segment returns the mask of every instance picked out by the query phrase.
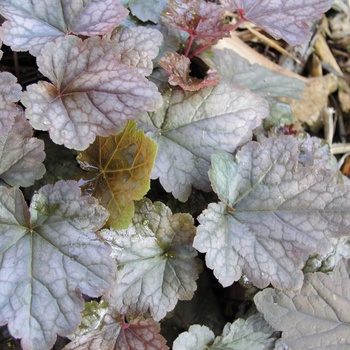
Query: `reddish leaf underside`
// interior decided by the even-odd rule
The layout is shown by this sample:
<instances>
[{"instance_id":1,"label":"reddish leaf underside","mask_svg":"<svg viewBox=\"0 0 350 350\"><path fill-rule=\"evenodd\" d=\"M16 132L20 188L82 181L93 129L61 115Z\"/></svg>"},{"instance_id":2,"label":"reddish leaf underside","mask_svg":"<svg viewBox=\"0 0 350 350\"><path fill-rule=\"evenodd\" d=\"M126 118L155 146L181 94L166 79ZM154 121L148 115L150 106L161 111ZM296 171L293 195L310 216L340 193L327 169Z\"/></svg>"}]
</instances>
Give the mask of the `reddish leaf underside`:
<instances>
[{"instance_id":1,"label":"reddish leaf underside","mask_svg":"<svg viewBox=\"0 0 350 350\"><path fill-rule=\"evenodd\" d=\"M145 319L140 317L134 319L128 324L123 323L122 329L117 339L115 349L145 350L167 350L169 349L164 338L159 334L160 330L159 324L152 319Z\"/></svg>"},{"instance_id":2,"label":"reddish leaf underside","mask_svg":"<svg viewBox=\"0 0 350 350\"><path fill-rule=\"evenodd\" d=\"M76 338L63 349L66 350L119 350L123 349L132 350L168 350L165 339L159 333L160 329L159 324L152 319L147 319L140 317L133 319L127 324L124 319L124 316L114 315L115 314L114 310L109 309L108 314L104 316L99 326L81 334L76 334Z\"/></svg>"},{"instance_id":3,"label":"reddish leaf underside","mask_svg":"<svg viewBox=\"0 0 350 350\"><path fill-rule=\"evenodd\" d=\"M190 34L190 39L187 52L185 54L186 57L194 39L197 46L205 46L205 47L213 44L223 37L228 36L229 32L229 26L223 23L225 15L225 10L220 6L214 3L210 3L199 0L186 0L182 1L178 0L170 0L167 9L162 15L163 22L171 28L178 29L185 31Z\"/></svg>"},{"instance_id":4,"label":"reddish leaf underside","mask_svg":"<svg viewBox=\"0 0 350 350\"><path fill-rule=\"evenodd\" d=\"M170 75L169 80L170 85L176 86L180 86L183 90L190 91L197 91L206 86L213 85L218 85L219 79L216 70L210 69L204 79L200 79L192 76L190 76L190 59L184 56L177 53L168 53L157 62Z\"/></svg>"}]
</instances>

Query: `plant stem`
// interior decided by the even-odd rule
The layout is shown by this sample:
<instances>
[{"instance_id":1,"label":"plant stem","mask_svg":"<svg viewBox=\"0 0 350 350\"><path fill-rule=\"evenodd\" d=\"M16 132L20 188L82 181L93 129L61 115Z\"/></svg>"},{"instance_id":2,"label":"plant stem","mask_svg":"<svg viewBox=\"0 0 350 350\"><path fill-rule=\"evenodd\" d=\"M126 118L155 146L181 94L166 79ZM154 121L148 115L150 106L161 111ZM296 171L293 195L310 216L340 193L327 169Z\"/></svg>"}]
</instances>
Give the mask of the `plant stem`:
<instances>
[{"instance_id":1,"label":"plant stem","mask_svg":"<svg viewBox=\"0 0 350 350\"><path fill-rule=\"evenodd\" d=\"M205 50L209 47L212 46L211 43L210 45L206 45L199 47L193 52L191 54L189 57L190 59L196 56L200 53Z\"/></svg>"},{"instance_id":2,"label":"plant stem","mask_svg":"<svg viewBox=\"0 0 350 350\"><path fill-rule=\"evenodd\" d=\"M236 23L229 28L229 31L232 31L236 29L242 24L247 21L245 18L241 17Z\"/></svg>"},{"instance_id":3,"label":"plant stem","mask_svg":"<svg viewBox=\"0 0 350 350\"><path fill-rule=\"evenodd\" d=\"M184 55L184 56L188 57L189 52L194 40L194 38L197 36L194 34L190 34L190 37L188 42L186 48Z\"/></svg>"},{"instance_id":4,"label":"plant stem","mask_svg":"<svg viewBox=\"0 0 350 350\"><path fill-rule=\"evenodd\" d=\"M189 56L189 58L192 58L196 56L200 53L205 50L209 47L213 45L213 43L199 47L193 52ZM230 27L229 28L229 32L234 30L238 28L241 24L247 21L246 19L241 17L235 24ZM187 45L186 51L187 55L185 54L186 58L187 57L189 50L189 45ZM191 46L194 38L194 37L193 37L191 44ZM190 40L191 40L192 36L191 36ZM220 37L218 40L221 39ZM190 41L188 42L190 43Z\"/></svg>"}]
</instances>

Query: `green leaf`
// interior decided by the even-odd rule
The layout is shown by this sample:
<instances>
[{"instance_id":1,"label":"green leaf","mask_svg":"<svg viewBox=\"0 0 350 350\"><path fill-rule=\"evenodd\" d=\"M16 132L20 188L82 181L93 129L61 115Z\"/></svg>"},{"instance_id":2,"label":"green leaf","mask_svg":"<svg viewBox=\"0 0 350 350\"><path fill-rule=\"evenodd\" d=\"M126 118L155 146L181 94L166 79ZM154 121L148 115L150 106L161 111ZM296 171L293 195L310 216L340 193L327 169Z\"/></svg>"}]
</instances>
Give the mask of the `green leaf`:
<instances>
[{"instance_id":1,"label":"green leaf","mask_svg":"<svg viewBox=\"0 0 350 350\"><path fill-rule=\"evenodd\" d=\"M87 302L85 304L84 309L82 313L82 319L80 324L78 328L74 333L74 334L69 336L70 339L77 339L82 337L87 334L96 330L100 330L104 325L104 319L107 314L109 310L108 304L104 299L99 302L95 301Z\"/></svg>"},{"instance_id":2,"label":"green leaf","mask_svg":"<svg viewBox=\"0 0 350 350\"><path fill-rule=\"evenodd\" d=\"M190 326L188 332L182 332L174 342L173 346L173 350L230 350L270 350L274 349L275 337L273 336L274 330L264 319L261 314L250 316L247 320L239 319L232 323L227 323L224 328L221 336L217 336L214 340L214 334L207 326L194 325Z\"/></svg>"},{"instance_id":3,"label":"green leaf","mask_svg":"<svg viewBox=\"0 0 350 350\"><path fill-rule=\"evenodd\" d=\"M140 20L144 22L151 21L154 23L158 23L160 19L160 14L164 11L169 0L150 0L146 1L142 0L129 0L129 7L133 15L140 19Z\"/></svg>"},{"instance_id":4,"label":"green leaf","mask_svg":"<svg viewBox=\"0 0 350 350\"><path fill-rule=\"evenodd\" d=\"M239 319L231 324L227 323L223 330L222 335L216 338L213 344L210 348L212 350L228 349L235 350L270 350L274 349L274 344L276 339L273 335L274 331L264 319L261 314L251 316L245 320Z\"/></svg>"},{"instance_id":5,"label":"green leaf","mask_svg":"<svg viewBox=\"0 0 350 350\"><path fill-rule=\"evenodd\" d=\"M222 48L219 44L210 50L210 55L206 53L201 54L201 58L212 68L217 70L221 82L223 82L240 85L245 87L265 98L270 99L280 97L287 97L295 99L300 98L305 87L305 83L298 79L281 74L266 68L257 64L252 64L234 51L227 48Z\"/></svg>"},{"instance_id":6,"label":"green leaf","mask_svg":"<svg viewBox=\"0 0 350 350\"><path fill-rule=\"evenodd\" d=\"M51 349L58 333L63 336L73 333L79 324L84 305L82 293L97 298L111 287L115 269L112 259L109 257L110 247L102 242L94 232L102 227L108 216L106 210L99 206L96 199L82 196L75 181L60 181L53 186L49 185L43 187L33 197L30 207L28 209L20 189L0 187L0 282L1 286L0 301L0 324L8 324L9 331L16 338L22 338L21 343L23 349Z\"/></svg>"},{"instance_id":7,"label":"green leaf","mask_svg":"<svg viewBox=\"0 0 350 350\"><path fill-rule=\"evenodd\" d=\"M95 0L73 1L67 0L37 0L34 2L26 0L3 0L0 4L0 13L8 20L2 26L0 35L5 44L11 46L12 50L17 51L24 51L29 50L32 55L37 56L45 44L65 35L72 33L85 36L103 35L111 31L120 24L126 18L128 11L116 0Z\"/></svg>"},{"instance_id":8,"label":"green leaf","mask_svg":"<svg viewBox=\"0 0 350 350\"><path fill-rule=\"evenodd\" d=\"M20 186L27 187L33 184L35 180L41 179L45 172L45 167L42 163L45 158L44 145L43 141L33 137L33 129L23 115L21 114L15 117L14 123L8 133L1 135L0 140L0 178L10 185L20 187Z\"/></svg>"},{"instance_id":9,"label":"green leaf","mask_svg":"<svg viewBox=\"0 0 350 350\"><path fill-rule=\"evenodd\" d=\"M190 325L188 332L184 332L179 335L175 340L173 344L173 350L181 350L185 349L190 350L200 350L211 349L207 345L213 342L215 336L213 332L209 328L205 326L196 325Z\"/></svg>"},{"instance_id":10,"label":"green leaf","mask_svg":"<svg viewBox=\"0 0 350 350\"><path fill-rule=\"evenodd\" d=\"M210 167L211 155L219 150L235 151L237 147L249 141L252 136L252 130L261 124L263 118L268 115L268 106L265 100L243 88L224 83L214 87L206 87L195 93L176 90L170 93L170 98L165 94L163 107L154 113L144 118L140 125L147 135L156 141L158 145L158 152L151 178L158 178L166 191L170 192L181 201L186 201L191 193L192 184L195 188L210 192L210 184L207 173Z\"/></svg>"},{"instance_id":11,"label":"green leaf","mask_svg":"<svg viewBox=\"0 0 350 350\"><path fill-rule=\"evenodd\" d=\"M308 259L303 269L304 273L317 272L321 272L328 273L332 271L341 259L350 259L350 239L349 235L344 237L336 238L331 238L331 249L324 254L320 254L312 256Z\"/></svg>"},{"instance_id":12,"label":"green leaf","mask_svg":"<svg viewBox=\"0 0 350 350\"><path fill-rule=\"evenodd\" d=\"M327 275L320 272L305 275L305 280L301 289L296 291L280 291L269 288L262 291L257 294L254 299L259 311L263 313L265 318L276 330L283 331L282 336L283 342L291 349L300 350L333 349L348 349L350 345L350 315L348 311L350 308L350 287L349 272L345 269L345 265L342 261L335 269L332 275Z\"/></svg>"},{"instance_id":13,"label":"green leaf","mask_svg":"<svg viewBox=\"0 0 350 350\"><path fill-rule=\"evenodd\" d=\"M219 43L208 52L202 53L199 57L210 67L217 70L221 83L224 82L243 86L268 100L270 107L270 115L264 119L264 126L266 129L272 126L279 126L282 124L291 124L295 119L292 111L289 105L279 102L278 98L283 97L288 97L294 99L300 99L305 88L305 83L298 79L277 72L256 64L252 64L246 59L235 52L235 51L228 48L231 43L223 41Z\"/></svg>"},{"instance_id":14,"label":"green leaf","mask_svg":"<svg viewBox=\"0 0 350 350\"><path fill-rule=\"evenodd\" d=\"M278 289L297 289L301 287L303 280L302 268L309 255L317 253L326 253L330 247L329 237L347 236L350 229L350 188L338 184L332 171L309 167L298 166L299 153L297 140L289 135L275 139L266 139L262 144L251 142L242 148L235 157L223 152L214 155L212 159L212 169L209 174L214 190L223 202L213 203L198 217L199 225L193 246L200 251L206 253L206 263L214 272L222 285L227 286L240 279L243 273L257 288L264 288L270 283Z\"/></svg>"},{"instance_id":15,"label":"green leaf","mask_svg":"<svg viewBox=\"0 0 350 350\"><path fill-rule=\"evenodd\" d=\"M290 125L295 121L295 117L292 110L290 106L284 103L276 102L278 103L271 103L270 101L270 113L269 117L264 120L264 129L267 130L270 128L275 127L280 127L284 125Z\"/></svg>"},{"instance_id":16,"label":"green leaf","mask_svg":"<svg viewBox=\"0 0 350 350\"><path fill-rule=\"evenodd\" d=\"M104 206L111 214L107 224L115 229L123 229L128 227L134 214L134 200L140 200L147 193L150 188L150 174L153 167L157 149L157 144L143 134L145 133L136 130L136 123L129 121L123 132L115 136L111 136L107 138L98 137L94 143L85 151L79 154L77 159L83 169L89 172L85 175L80 175L83 190L86 194L90 194L99 199L100 204Z\"/></svg>"},{"instance_id":17,"label":"green leaf","mask_svg":"<svg viewBox=\"0 0 350 350\"><path fill-rule=\"evenodd\" d=\"M155 320L159 320L175 307L177 300L187 300L191 299L196 288L196 280L198 276L196 257L197 253L192 246L193 239L196 230L192 218L189 214L172 214L169 208L159 202L153 204L147 198L136 204L136 212L131 225L128 229L116 231L108 230L103 230L99 233L112 247L112 257L116 258L117 270L117 276L113 290L106 297L106 301L120 313L125 314L139 315L149 311Z\"/></svg>"}]
</instances>

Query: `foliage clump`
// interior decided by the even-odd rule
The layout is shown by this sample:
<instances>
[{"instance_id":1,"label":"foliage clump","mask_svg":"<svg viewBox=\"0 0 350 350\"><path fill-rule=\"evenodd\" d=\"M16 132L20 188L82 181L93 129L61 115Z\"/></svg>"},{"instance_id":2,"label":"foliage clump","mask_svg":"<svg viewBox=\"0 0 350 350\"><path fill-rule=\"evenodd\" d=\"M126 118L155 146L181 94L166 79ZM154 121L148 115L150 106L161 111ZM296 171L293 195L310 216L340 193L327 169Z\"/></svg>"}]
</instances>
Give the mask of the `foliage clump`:
<instances>
[{"instance_id":1,"label":"foliage clump","mask_svg":"<svg viewBox=\"0 0 350 350\"><path fill-rule=\"evenodd\" d=\"M67 350L90 349L168 349L174 339L173 349L307 349L350 346L349 293L349 265L341 258L350 256L348 248L338 249L342 241L347 248L350 231L350 187L334 167L329 148L318 138L302 137L292 130L293 115L288 104L281 102L280 97L299 98L304 86L300 81L252 64L232 50L214 45L244 23L253 23L274 37L295 46L310 39L309 22L318 18L332 6L332 0L249 1L227 0L214 1L196 0L95 0L79 2L67 0L43 0L37 1L1 0L0 13L5 19L0 29L0 39L14 51L29 51L35 58L42 78L23 89L10 72L0 72L0 326L6 326L12 337L21 339L22 349L49 350L54 346L57 336L66 337L61 347ZM233 284L247 296L251 295L239 317L212 321L206 315L207 325L194 324L199 313L198 300L204 300L209 314L217 314L218 303L213 292L203 293L203 289L223 291ZM199 217L180 212L184 202L198 204ZM327 276L323 271L314 272L324 262L329 267ZM144 197L149 190L154 202Z\"/></svg>"}]
</instances>

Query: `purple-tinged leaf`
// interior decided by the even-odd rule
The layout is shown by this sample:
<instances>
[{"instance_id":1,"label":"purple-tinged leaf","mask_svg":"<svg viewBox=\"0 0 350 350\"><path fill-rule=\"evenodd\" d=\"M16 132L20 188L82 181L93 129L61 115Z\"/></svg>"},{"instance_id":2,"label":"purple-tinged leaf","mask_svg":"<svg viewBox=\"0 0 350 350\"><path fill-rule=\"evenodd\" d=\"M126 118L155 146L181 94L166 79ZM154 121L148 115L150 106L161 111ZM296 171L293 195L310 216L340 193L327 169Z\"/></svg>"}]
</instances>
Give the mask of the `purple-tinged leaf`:
<instances>
[{"instance_id":1,"label":"purple-tinged leaf","mask_svg":"<svg viewBox=\"0 0 350 350\"><path fill-rule=\"evenodd\" d=\"M214 3L207 2L200 0L170 0L167 9L162 15L163 21L168 27L185 31L195 38L196 45L203 46L210 45L216 42L223 37L228 36L229 30L229 26L223 23L225 15L225 9Z\"/></svg>"},{"instance_id":2,"label":"purple-tinged leaf","mask_svg":"<svg viewBox=\"0 0 350 350\"><path fill-rule=\"evenodd\" d=\"M155 320L159 320L166 316L166 312L172 311L178 300L191 300L196 289L196 281L198 274L196 257L197 253L192 244L196 230L191 215L179 213L173 215L169 208L160 202L152 204L150 200L144 199L135 204L135 214L132 224L128 229L115 231L109 230L103 230L99 233L112 247L112 257L116 259L117 271L117 276L114 287L105 297L111 307L121 314L127 314L133 316L143 314L149 311Z\"/></svg>"},{"instance_id":3,"label":"purple-tinged leaf","mask_svg":"<svg viewBox=\"0 0 350 350\"><path fill-rule=\"evenodd\" d=\"M6 134L1 135L0 140L0 178L10 185L20 187L26 187L33 185L34 181L39 179L45 174L45 166L41 163L45 160L44 141L32 137L33 135L33 130L29 123L22 115L18 115L10 131Z\"/></svg>"},{"instance_id":4,"label":"purple-tinged leaf","mask_svg":"<svg viewBox=\"0 0 350 350\"><path fill-rule=\"evenodd\" d=\"M154 23L159 23L161 13L164 11L169 0L129 0L129 7L133 15L140 19L140 20L144 22L151 21Z\"/></svg>"},{"instance_id":5,"label":"purple-tinged leaf","mask_svg":"<svg viewBox=\"0 0 350 350\"><path fill-rule=\"evenodd\" d=\"M254 300L259 311L263 313L265 318L275 330L283 331L282 340L287 347L294 350L309 350L324 349L345 350L350 348L350 286L349 273L346 269L345 265L342 261L334 270L331 276L320 272L305 275L305 280L301 289L296 291L279 291L269 288L260 292L255 296Z\"/></svg>"},{"instance_id":6,"label":"purple-tinged leaf","mask_svg":"<svg viewBox=\"0 0 350 350\"><path fill-rule=\"evenodd\" d=\"M283 39L292 45L299 45L309 40L310 36L309 28L307 22L317 19L332 6L333 0L219 0L229 11L236 11L242 18L251 22L262 28L277 39Z\"/></svg>"},{"instance_id":7,"label":"purple-tinged leaf","mask_svg":"<svg viewBox=\"0 0 350 350\"><path fill-rule=\"evenodd\" d=\"M37 56L45 44L57 38L71 33L88 36L102 35L112 31L116 27L126 18L128 11L120 4L118 0L86 0L82 1L60 0L38 0L34 1L26 0L2 0L0 3L0 13L8 20L2 26L0 30L0 36L5 44L11 46L12 50L17 51L24 51L29 50L32 55Z\"/></svg>"},{"instance_id":8,"label":"purple-tinged leaf","mask_svg":"<svg viewBox=\"0 0 350 350\"><path fill-rule=\"evenodd\" d=\"M40 71L51 80L52 84L41 80L38 84L29 85L23 95L22 102L26 107L26 116L34 128L38 130L48 130L51 138L54 142L78 150L84 150L92 143L97 135L105 137L122 131L127 120L136 118L145 111L152 111L161 105L162 99L155 85L142 76L137 69L123 64L118 61L119 53L107 40L102 40L98 37L89 38L83 41L73 35L64 38L60 38L54 43L47 44L37 59Z\"/></svg>"},{"instance_id":9,"label":"purple-tinged leaf","mask_svg":"<svg viewBox=\"0 0 350 350\"><path fill-rule=\"evenodd\" d=\"M121 331L118 336L116 340L115 350L121 349L140 350L169 350L168 346L166 345L166 341L160 333L160 326L157 322L150 318L146 319L142 317L138 317L133 319L128 323L123 322ZM106 348L108 350L111 348Z\"/></svg>"},{"instance_id":10,"label":"purple-tinged leaf","mask_svg":"<svg viewBox=\"0 0 350 350\"><path fill-rule=\"evenodd\" d=\"M171 192L178 200L185 202L191 194L192 187L209 192L211 188L207 173L210 167L211 155L217 151L222 150L234 152L237 147L251 140L252 130L261 124L263 118L268 116L268 106L265 100L241 87L225 84L220 84L214 87L206 87L196 92L188 92L180 90L173 91L170 97L165 96L165 101L162 109L145 117L140 125L147 135L156 141L158 145L158 151L151 177L154 179L158 178L166 191Z\"/></svg>"},{"instance_id":11,"label":"purple-tinged leaf","mask_svg":"<svg viewBox=\"0 0 350 350\"><path fill-rule=\"evenodd\" d=\"M90 329L86 330L82 329L74 335L76 339L64 347L64 350L127 350L170 350L166 345L166 341L160 333L160 325L152 319L147 319L140 317L134 318L127 324L123 317L115 314L114 309L107 309L107 313L104 305L93 302L87 304L83 314L83 324L90 323ZM92 310L86 310L87 307ZM94 328L92 324L96 324Z\"/></svg>"},{"instance_id":12,"label":"purple-tinged leaf","mask_svg":"<svg viewBox=\"0 0 350 350\"><path fill-rule=\"evenodd\" d=\"M159 51L159 47L162 43L163 39L162 35L158 30L144 27L132 27L134 28L123 27L111 35L112 42L115 42L121 56L120 59L120 63L140 69L139 70L140 74L147 76L151 74L153 69L153 64L152 60L157 57Z\"/></svg>"},{"instance_id":13,"label":"purple-tinged leaf","mask_svg":"<svg viewBox=\"0 0 350 350\"><path fill-rule=\"evenodd\" d=\"M207 266L214 269L214 273L222 285L227 286L240 279L243 273L257 288L263 288L271 284L278 289L299 289L303 282L302 268L310 254L325 253L330 249L329 237L348 236L350 228L350 188L342 185L338 185L335 176L332 171L308 167L298 166L298 142L294 137L285 136L276 139L268 138L261 144L252 142L243 147L235 158L224 151L212 156L212 168L209 175L214 190L223 202L210 204L198 219L200 223L193 246L201 252L205 252Z\"/></svg>"},{"instance_id":14,"label":"purple-tinged leaf","mask_svg":"<svg viewBox=\"0 0 350 350\"><path fill-rule=\"evenodd\" d=\"M219 78L215 70L209 70L206 75L204 79L199 79L195 77L190 76L190 59L184 56L177 53L168 53L157 62L170 76L168 80L171 86L180 86L183 90L190 91L197 91L206 86L213 85L218 85L219 81Z\"/></svg>"},{"instance_id":15,"label":"purple-tinged leaf","mask_svg":"<svg viewBox=\"0 0 350 350\"><path fill-rule=\"evenodd\" d=\"M17 80L15 76L8 72L0 72L0 134L4 134L9 132L14 121L15 116L21 112L15 103L19 101L22 95L22 91L21 86L17 84Z\"/></svg>"},{"instance_id":16,"label":"purple-tinged leaf","mask_svg":"<svg viewBox=\"0 0 350 350\"><path fill-rule=\"evenodd\" d=\"M0 325L7 324L12 335L17 338L22 338L21 343L23 349L51 349L58 333L63 336L73 333L80 323L84 303L82 293L97 298L111 287L115 271L113 260L109 257L110 247L102 242L95 232L103 226L109 214L98 204L96 199L82 196L77 183L73 181L60 181L53 186L49 185L43 187L33 197L29 209L20 190L16 188L8 189L0 186L0 281L1 285L0 298Z\"/></svg>"}]
</instances>

